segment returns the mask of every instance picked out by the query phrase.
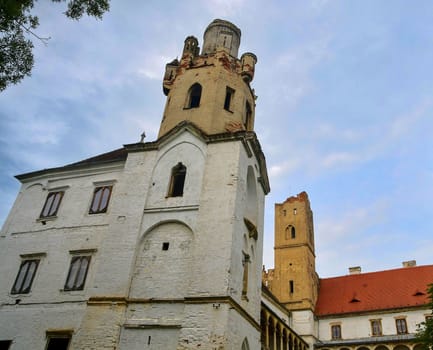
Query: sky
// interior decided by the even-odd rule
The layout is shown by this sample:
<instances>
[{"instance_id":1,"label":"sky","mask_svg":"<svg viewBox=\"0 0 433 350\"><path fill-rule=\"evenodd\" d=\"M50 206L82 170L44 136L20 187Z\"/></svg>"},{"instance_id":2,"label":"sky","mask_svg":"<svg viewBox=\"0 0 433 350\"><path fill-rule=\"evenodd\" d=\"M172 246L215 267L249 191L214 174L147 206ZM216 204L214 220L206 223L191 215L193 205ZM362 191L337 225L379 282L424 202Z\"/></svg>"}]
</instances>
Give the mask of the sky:
<instances>
[{"instance_id":1,"label":"sky","mask_svg":"<svg viewBox=\"0 0 433 350\"><path fill-rule=\"evenodd\" d=\"M320 277L346 275L350 266L361 266L363 272L400 268L403 261L417 260L418 265L433 264L433 1L419 0L414 3L403 0L294 0L282 1L244 0L170 1L112 0L110 11L100 20L87 17L75 22L64 17L65 3L37 2L32 14L39 16L38 36L49 37L47 45L34 40L35 67L30 77L0 93L0 226L5 219L19 190L19 183L13 176L31 171L60 166L119 148L124 144L138 142L144 129L149 142L156 139L166 97L162 91L162 79L166 63L181 55L184 39L190 35L197 36L201 47L204 29L215 17L231 21L242 30L240 52L254 52L258 58L253 86L257 97L255 129L266 157L271 190L266 199L264 261L267 269L273 266L273 238L274 204L303 191L308 193L314 215L316 254L316 269Z\"/></svg>"}]
</instances>

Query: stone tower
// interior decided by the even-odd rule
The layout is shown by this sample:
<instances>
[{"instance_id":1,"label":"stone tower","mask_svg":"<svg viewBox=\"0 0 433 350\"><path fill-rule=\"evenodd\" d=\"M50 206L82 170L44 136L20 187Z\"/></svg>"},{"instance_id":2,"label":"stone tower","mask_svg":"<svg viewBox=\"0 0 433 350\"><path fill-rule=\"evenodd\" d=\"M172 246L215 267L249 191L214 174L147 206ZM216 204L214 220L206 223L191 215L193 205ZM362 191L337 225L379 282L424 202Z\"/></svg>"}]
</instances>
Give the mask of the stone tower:
<instances>
[{"instance_id":1,"label":"stone tower","mask_svg":"<svg viewBox=\"0 0 433 350\"><path fill-rule=\"evenodd\" d=\"M295 196L289 197L283 203L275 204L275 228L274 269L263 271L263 281L283 305L291 311L293 328L312 346L317 339L317 330L315 329L314 314L315 305L317 300L319 279L315 269L315 259L313 215L307 193L302 192Z\"/></svg>"},{"instance_id":2,"label":"stone tower","mask_svg":"<svg viewBox=\"0 0 433 350\"><path fill-rule=\"evenodd\" d=\"M138 243L135 269L129 294L132 299L148 299L153 315L158 316L157 324L166 329L166 335L154 340L155 348L173 349L260 348L261 266L262 262L264 197L269 191L265 159L254 131L255 96L250 84L254 76L255 55L248 53L237 58L241 33L234 24L222 20L215 20L206 29L201 54L198 40L192 35L185 39L182 57L167 64L163 80L163 91L167 98L158 137L156 143L129 145L137 152L152 148L158 151L151 172L150 186L144 210L142 237ZM127 312L127 324L148 318L146 312L131 304ZM129 340L138 341L125 331L123 336L126 349L134 346ZM141 339L145 342L156 335L154 331L147 330L142 332ZM153 217L159 221L152 227L146 222ZM161 255L161 248L167 251Z\"/></svg>"},{"instance_id":3,"label":"stone tower","mask_svg":"<svg viewBox=\"0 0 433 350\"><path fill-rule=\"evenodd\" d=\"M166 133L180 122L186 120L192 122L208 135L242 130L253 131L254 125L255 96L250 84L254 76L254 70L257 59L253 53L244 53L239 60L237 56L240 42L241 31L230 22L216 19L207 28L204 35L203 52L199 55L198 41L193 35L186 38L181 61L175 60L167 64L163 82L163 91L168 96L159 133L159 138Z\"/></svg>"},{"instance_id":4,"label":"stone tower","mask_svg":"<svg viewBox=\"0 0 433 350\"><path fill-rule=\"evenodd\" d=\"M290 310L314 310L315 305L317 298L318 278L315 269L314 235L313 226L313 217L307 193L303 192L295 196L289 197L285 202L275 205L275 267L273 273L273 280L271 284L271 290L279 300L283 304Z\"/></svg>"}]
</instances>

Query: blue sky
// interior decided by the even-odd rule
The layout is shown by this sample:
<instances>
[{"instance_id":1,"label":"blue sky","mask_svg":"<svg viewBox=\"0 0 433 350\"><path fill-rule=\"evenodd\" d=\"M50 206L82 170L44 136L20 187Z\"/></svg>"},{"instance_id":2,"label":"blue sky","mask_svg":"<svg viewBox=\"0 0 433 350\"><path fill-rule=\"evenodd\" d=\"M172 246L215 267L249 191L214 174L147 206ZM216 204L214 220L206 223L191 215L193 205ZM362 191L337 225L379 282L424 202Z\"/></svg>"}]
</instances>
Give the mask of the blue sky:
<instances>
[{"instance_id":1,"label":"blue sky","mask_svg":"<svg viewBox=\"0 0 433 350\"><path fill-rule=\"evenodd\" d=\"M416 5L403 0L385 1L329 0L263 1L258 0L152 1L112 1L110 12L101 21L85 17L79 22L68 20L62 14L65 5L42 1L37 3L34 12L40 19L39 36L51 36L47 46L35 41L35 66L32 77L0 94L0 223L4 221L20 187L13 175L67 164L138 141L144 129L149 141L155 141L165 101L162 91L162 80L165 64L181 54L184 39L190 34L198 37L201 46L204 29L215 17L231 21L242 30L240 54L251 50L259 57L253 86L258 96L255 128L266 156L272 191L266 199L264 262L268 268L273 266L273 205L304 190L308 192L314 214L316 243L316 268L321 277L346 274L349 266L361 265L364 272L400 267L402 261L415 259L420 264L432 264L433 238L433 79L433 1L417 0Z\"/></svg>"}]
</instances>

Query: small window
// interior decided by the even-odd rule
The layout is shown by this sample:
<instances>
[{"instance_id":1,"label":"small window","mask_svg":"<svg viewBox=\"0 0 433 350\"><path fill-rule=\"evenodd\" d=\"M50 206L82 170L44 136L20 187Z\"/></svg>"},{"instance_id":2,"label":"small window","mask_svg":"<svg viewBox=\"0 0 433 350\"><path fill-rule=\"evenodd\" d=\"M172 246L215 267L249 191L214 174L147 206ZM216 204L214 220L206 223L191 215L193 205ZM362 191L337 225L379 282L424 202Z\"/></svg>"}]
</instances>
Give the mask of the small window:
<instances>
[{"instance_id":1,"label":"small window","mask_svg":"<svg viewBox=\"0 0 433 350\"><path fill-rule=\"evenodd\" d=\"M235 90L231 89L230 87L226 87L226 92L224 104L224 109L228 111L231 111L231 106L234 95Z\"/></svg>"},{"instance_id":2,"label":"small window","mask_svg":"<svg viewBox=\"0 0 433 350\"><path fill-rule=\"evenodd\" d=\"M341 325L332 325L331 328L331 333L332 339L341 339Z\"/></svg>"},{"instance_id":3,"label":"small window","mask_svg":"<svg viewBox=\"0 0 433 350\"><path fill-rule=\"evenodd\" d=\"M12 294L26 294L30 292L32 283L40 260L33 259L31 260L25 260L21 263L19 271L11 291Z\"/></svg>"},{"instance_id":4,"label":"small window","mask_svg":"<svg viewBox=\"0 0 433 350\"><path fill-rule=\"evenodd\" d=\"M64 290L67 291L79 290L83 290L91 258L91 255L84 255L82 256L74 256L72 257L67 279L65 285Z\"/></svg>"},{"instance_id":5,"label":"small window","mask_svg":"<svg viewBox=\"0 0 433 350\"><path fill-rule=\"evenodd\" d=\"M370 320L371 324L372 336L378 336L382 335L382 331L381 320Z\"/></svg>"},{"instance_id":6,"label":"small window","mask_svg":"<svg viewBox=\"0 0 433 350\"><path fill-rule=\"evenodd\" d=\"M252 113L252 109L250 104L247 100L245 108L245 115L244 126L246 130L248 130L252 129L251 125Z\"/></svg>"},{"instance_id":7,"label":"small window","mask_svg":"<svg viewBox=\"0 0 433 350\"><path fill-rule=\"evenodd\" d=\"M292 295L294 292L294 282L295 281L291 280L289 282L289 290Z\"/></svg>"},{"instance_id":8,"label":"small window","mask_svg":"<svg viewBox=\"0 0 433 350\"><path fill-rule=\"evenodd\" d=\"M183 196L184 185L186 176L186 168L182 163L178 163L175 167L172 168L171 176L168 194L167 197L176 197Z\"/></svg>"},{"instance_id":9,"label":"small window","mask_svg":"<svg viewBox=\"0 0 433 350\"><path fill-rule=\"evenodd\" d=\"M407 327L406 319L402 318L400 319L396 319L396 324L397 334L408 334Z\"/></svg>"},{"instance_id":10,"label":"small window","mask_svg":"<svg viewBox=\"0 0 433 350\"><path fill-rule=\"evenodd\" d=\"M250 261L250 256L247 254L243 252L242 253L243 276L242 291L242 296L245 298L247 296L248 290L248 276L249 274L248 269Z\"/></svg>"},{"instance_id":11,"label":"small window","mask_svg":"<svg viewBox=\"0 0 433 350\"><path fill-rule=\"evenodd\" d=\"M9 349L12 342L11 340L0 340L0 350L7 350Z\"/></svg>"},{"instance_id":12,"label":"small window","mask_svg":"<svg viewBox=\"0 0 433 350\"><path fill-rule=\"evenodd\" d=\"M48 337L47 346L46 345L46 350L67 350L69 346L70 340L71 339L69 335L61 336L57 335L54 337Z\"/></svg>"},{"instance_id":13,"label":"small window","mask_svg":"<svg viewBox=\"0 0 433 350\"><path fill-rule=\"evenodd\" d=\"M89 210L89 214L91 214L106 213L112 190L112 186L102 186L100 187L96 187L94 191L93 196L92 202Z\"/></svg>"},{"instance_id":14,"label":"small window","mask_svg":"<svg viewBox=\"0 0 433 350\"><path fill-rule=\"evenodd\" d=\"M198 108L200 104L202 89L201 85L197 83L194 83L189 90L187 104L186 103L186 108Z\"/></svg>"},{"instance_id":15,"label":"small window","mask_svg":"<svg viewBox=\"0 0 433 350\"><path fill-rule=\"evenodd\" d=\"M169 242L163 242L162 246L162 250L167 251L169 248Z\"/></svg>"},{"instance_id":16,"label":"small window","mask_svg":"<svg viewBox=\"0 0 433 350\"><path fill-rule=\"evenodd\" d=\"M58 209L60 205L60 203L64 194L64 191L60 191L56 192L49 192L43 208L40 215L40 218L44 218L55 217L57 214Z\"/></svg>"}]
</instances>

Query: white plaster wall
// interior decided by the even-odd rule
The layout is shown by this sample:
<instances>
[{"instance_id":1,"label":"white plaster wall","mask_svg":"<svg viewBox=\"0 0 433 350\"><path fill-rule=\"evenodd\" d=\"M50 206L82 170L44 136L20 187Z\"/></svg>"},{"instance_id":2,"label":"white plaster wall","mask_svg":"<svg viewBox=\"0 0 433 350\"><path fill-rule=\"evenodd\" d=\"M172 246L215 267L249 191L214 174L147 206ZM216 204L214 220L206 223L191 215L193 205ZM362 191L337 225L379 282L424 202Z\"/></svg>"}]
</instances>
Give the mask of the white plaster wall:
<instances>
[{"instance_id":1,"label":"white plaster wall","mask_svg":"<svg viewBox=\"0 0 433 350\"><path fill-rule=\"evenodd\" d=\"M310 348L313 348L313 345L318 337L318 326L316 321L315 323L315 318L313 312L309 310L301 310L299 311L292 311L292 322L291 326L294 331L298 334L308 343Z\"/></svg>"},{"instance_id":2,"label":"white plaster wall","mask_svg":"<svg viewBox=\"0 0 433 350\"><path fill-rule=\"evenodd\" d=\"M69 330L78 329L86 306L85 303L75 303L73 304L63 304L54 306L44 305L26 305L6 306L2 305L0 312L0 339L5 340L12 340L11 349L16 350L41 349L45 349L46 341L46 330Z\"/></svg>"},{"instance_id":3,"label":"white plaster wall","mask_svg":"<svg viewBox=\"0 0 433 350\"><path fill-rule=\"evenodd\" d=\"M406 321L409 333L415 333L417 324L425 321L425 315L429 313L428 308L423 310L408 310L399 312L379 313L374 313L366 315L362 315L343 317L328 318L319 320L319 339L325 341L331 340L331 324L341 324L342 339L353 339L369 337L371 336L371 327L370 320L377 319L381 319L383 335L396 335L397 333L395 319L397 318L406 317Z\"/></svg>"},{"instance_id":4,"label":"white plaster wall","mask_svg":"<svg viewBox=\"0 0 433 350\"><path fill-rule=\"evenodd\" d=\"M120 350L144 350L142 349L151 350L173 350L177 349L178 338L180 333L179 329L173 328L175 329L168 328L164 329L158 328L147 328L143 329L139 328L122 328L119 347Z\"/></svg>"}]
</instances>

